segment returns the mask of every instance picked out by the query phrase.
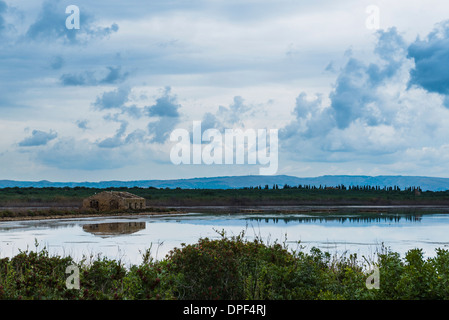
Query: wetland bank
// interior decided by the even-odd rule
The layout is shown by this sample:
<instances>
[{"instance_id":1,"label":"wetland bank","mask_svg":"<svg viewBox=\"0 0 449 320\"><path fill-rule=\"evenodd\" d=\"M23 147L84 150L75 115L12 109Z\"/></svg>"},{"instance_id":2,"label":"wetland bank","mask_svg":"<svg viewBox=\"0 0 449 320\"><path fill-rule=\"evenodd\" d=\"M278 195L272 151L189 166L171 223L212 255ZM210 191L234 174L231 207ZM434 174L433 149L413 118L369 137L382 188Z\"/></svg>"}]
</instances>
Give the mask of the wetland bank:
<instances>
[{"instance_id":1,"label":"wetland bank","mask_svg":"<svg viewBox=\"0 0 449 320\"><path fill-rule=\"evenodd\" d=\"M419 187L413 187L402 189L395 187L346 186L342 185L334 187L320 186L290 186L267 185L236 189L217 189L145 188L110 188L106 190L128 192L145 199L146 207L141 210L125 210L106 212L101 214L156 213L200 211L216 210L220 212L234 212L238 210L249 212L254 211L271 211L284 213L289 210L293 210L298 213L313 210L322 210L327 207L329 211L338 209L338 207L359 206L370 207L365 210L381 212L385 207L398 208L398 209L408 205L409 209L433 206L449 207L449 191L421 191ZM106 189L81 187L57 187L37 188L29 187L23 188L12 187L8 188L0 188L0 219L35 217L49 218L53 216L64 217L83 216L99 214L96 211L82 209L83 200Z\"/></svg>"}]
</instances>

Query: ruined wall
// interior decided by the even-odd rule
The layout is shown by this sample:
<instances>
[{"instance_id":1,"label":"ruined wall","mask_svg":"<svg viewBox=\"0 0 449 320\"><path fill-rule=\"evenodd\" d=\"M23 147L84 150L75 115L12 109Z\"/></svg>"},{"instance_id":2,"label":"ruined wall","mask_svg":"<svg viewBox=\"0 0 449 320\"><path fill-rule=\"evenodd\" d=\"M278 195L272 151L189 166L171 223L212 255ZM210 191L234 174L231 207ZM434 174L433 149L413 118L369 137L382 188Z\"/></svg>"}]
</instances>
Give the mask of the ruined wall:
<instances>
[{"instance_id":1,"label":"ruined wall","mask_svg":"<svg viewBox=\"0 0 449 320\"><path fill-rule=\"evenodd\" d=\"M133 209L144 209L146 205L145 199L137 196L133 197L122 197L116 194L109 192L103 192L96 195L90 197L83 200L83 209L92 209L100 211L120 210Z\"/></svg>"}]
</instances>

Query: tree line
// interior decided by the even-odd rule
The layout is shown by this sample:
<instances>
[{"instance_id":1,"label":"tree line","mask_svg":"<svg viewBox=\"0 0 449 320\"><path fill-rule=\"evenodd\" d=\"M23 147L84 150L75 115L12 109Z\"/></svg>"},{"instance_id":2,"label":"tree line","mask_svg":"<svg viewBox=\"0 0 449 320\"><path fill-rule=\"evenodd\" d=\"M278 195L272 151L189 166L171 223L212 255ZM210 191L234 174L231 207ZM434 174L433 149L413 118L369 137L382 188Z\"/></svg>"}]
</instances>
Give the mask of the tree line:
<instances>
[{"instance_id":1,"label":"tree line","mask_svg":"<svg viewBox=\"0 0 449 320\"><path fill-rule=\"evenodd\" d=\"M329 186L320 184L319 186L313 185L302 185L292 186L285 184L281 187L277 184L273 184L270 189L270 185L266 184L263 188L261 185L257 186L247 187L242 188L248 190L267 190L271 189L275 190L282 189L293 189L316 190L338 190L361 191L393 191L418 192L422 192L421 187L412 186L401 189L401 187L396 185L394 186L378 186L364 185L362 186L358 185L354 185L346 186L342 184L335 186Z\"/></svg>"}]
</instances>

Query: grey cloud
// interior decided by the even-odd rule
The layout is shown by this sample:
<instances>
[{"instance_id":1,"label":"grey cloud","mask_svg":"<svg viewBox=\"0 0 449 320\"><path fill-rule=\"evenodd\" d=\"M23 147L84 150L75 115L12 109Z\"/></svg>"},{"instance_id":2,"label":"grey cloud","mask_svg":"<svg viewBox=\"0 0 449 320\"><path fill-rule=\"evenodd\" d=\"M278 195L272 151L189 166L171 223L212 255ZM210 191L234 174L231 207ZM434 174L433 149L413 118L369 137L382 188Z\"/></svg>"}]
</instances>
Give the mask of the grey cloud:
<instances>
[{"instance_id":1,"label":"grey cloud","mask_svg":"<svg viewBox=\"0 0 449 320\"><path fill-rule=\"evenodd\" d=\"M6 28L5 21L4 17L3 16L5 13L7 9L7 4L3 1L0 0L0 35L5 28Z\"/></svg>"},{"instance_id":2,"label":"grey cloud","mask_svg":"<svg viewBox=\"0 0 449 320\"><path fill-rule=\"evenodd\" d=\"M121 122L120 117L122 115L127 115L135 119L139 119L142 117L143 113L143 108L140 108L135 105L127 106L124 105L120 107L121 112L112 113L114 114L109 113L103 116L104 119L108 121Z\"/></svg>"},{"instance_id":3,"label":"grey cloud","mask_svg":"<svg viewBox=\"0 0 449 320\"><path fill-rule=\"evenodd\" d=\"M88 72L83 73L85 74L63 74L60 78L61 83L65 86L81 86L95 83L92 73Z\"/></svg>"},{"instance_id":4,"label":"grey cloud","mask_svg":"<svg viewBox=\"0 0 449 320\"><path fill-rule=\"evenodd\" d=\"M147 137L147 133L143 130L139 129L137 129L135 130L129 134L127 136L124 140L124 144L128 144L136 142L144 142L146 137Z\"/></svg>"},{"instance_id":5,"label":"grey cloud","mask_svg":"<svg viewBox=\"0 0 449 320\"><path fill-rule=\"evenodd\" d=\"M131 90L127 87L120 87L115 90L103 93L101 97L97 97L96 101L93 104L93 106L100 110L118 108L122 108L127 101L129 100L128 96Z\"/></svg>"},{"instance_id":6,"label":"grey cloud","mask_svg":"<svg viewBox=\"0 0 449 320\"><path fill-rule=\"evenodd\" d=\"M121 67L119 66L117 67L106 67L109 71L107 75L101 80L100 79L99 83L104 84L113 84L124 81L127 77L130 74L126 72L124 73L121 72Z\"/></svg>"},{"instance_id":7,"label":"grey cloud","mask_svg":"<svg viewBox=\"0 0 449 320\"><path fill-rule=\"evenodd\" d=\"M102 170L120 168L127 164L132 163L133 159L129 157L127 152L111 148L100 148L98 145L87 140L77 140L73 138L62 138L50 147L38 151L35 155L36 159L41 163L48 166L63 169L98 170Z\"/></svg>"},{"instance_id":8,"label":"grey cloud","mask_svg":"<svg viewBox=\"0 0 449 320\"><path fill-rule=\"evenodd\" d=\"M449 66L448 62L449 52L449 19L439 24L424 40L416 39L408 48L408 56L414 60L415 66L410 73L410 80L409 85L415 85L421 87L430 92L437 93L445 95L449 95Z\"/></svg>"},{"instance_id":9,"label":"grey cloud","mask_svg":"<svg viewBox=\"0 0 449 320\"><path fill-rule=\"evenodd\" d=\"M156 99L156 104L149 106L145 107L145 110L148 116L153 117L170 117L175 118L179 117L178 109L180 108L180 104L178 104L176 96L171 94L171 87L166 87L162 96Z\"/></svg>"},{"instance_id":10,"label":"grey cloud","mask_svg":"<svg viewBox=\"0 0 449 320\"><path fill-rule=\"evenodd\" d=\"M120 66L114 67L109 66L106 74L101 77L95 76L94 72L90 71L86 71L82 73L78 74L63 74L60 78L60 82L65 86L93 86L103 84L114 84L123 82L127 78L129 74L128 72L122 72Z\"/></svg>"},{"instance_id":11,"label":"grey cloud","mask_svg":"<svg viewBox=\"0 0 449 320\"><path fill-rule=\"evenodd\" d=\"M296 104L293 113L295 120L280 130L279 134L282 139L288 139L298 135L298 134L305 138L312 138L326 135L335 125L335 120L332 113L330 112L331 108L322 108L322 96L318 95L314 100L307 99L307 94L302 91L296 99Z\"/></svg>"},{"instance_id":12,"label":"grey cloud","mask_svg":"<svg viewBox=\"0 0 449 320\"><path fill-rule=\"evenodd\" d=\"M228 124L233 124L237 123L241 120L241 116L246 112L250 110L250 107L245 104L244 103L244 99L240 96L235 96L233 99L233 103L227 108L220 106L217 115L219 118L223 117Z\"/></svg>"},{"instance_id":13,"label":"grey cloud","mask_svg":"<svg viewBox=\"0 0 449 320\"><path fill-rule=\"evenodd\" d=\"M105 115L104 114L103 119L109 121L120 122L121 120L119 119L120 113L115 113L113 114L109 113Z\"/></svg>"},{"instance_id":14,"label":"grey cloud","mask_svg":"<svg viewBox=\"0 0 449 320\"><path fill-rule=\"evenodd\" d=\"M307 94L303 92L297 97L295 107L292 113L294 119L279 131L280 137L283 141L283 147L291 151L310 153L307 157L313 158L331 157L336 152L347 152L356 151L360 154L364 153L361 149L390 152L393 150L374 143L368 133L381 132L385 134L384 139L389 139L391 130L386 132L386 127L391 125L394 120L394 110L389 110L385 102L386 93L383 89L399 72L406 61L406 43L394 27L386 31L379 31L377 44L375 50L378 61L370 63L366 63L347 54L348 59L343 68L339 71L334 88L329 95L330 104L325 105L323 98L319 93L314 99L308 98ZM375 131L366 128L377 128Z\"/></svg>"},{"instance_id":15,"label":"grey cloud","mask_svg":"<svg viewBox=\"0 0 449 320\"><path fill-rule=\"evenodd\" d=\"M138 107L135 105L128 106L130 107L124 106L122 109L122 114L127 114L133 118L138 119L143 115L143 109Z\"/></svg>"},{"instance_id":16,"label":"grey cloud","mask_svg":"<svg viewBox=\"0 0 449 320\"><path fill-rule=\"evenodd\" d=\"M332 60L325 68L324 71L333 73L336 72L335 68L334 63Z\"/></svg>"},{"instance_id":17,"label":"grey cloud","mask_svg":"<svg viewBox=\"0 0 449 320\"><path fill-rule=\"evenodd\" d=\"M362 116L364 106L371 102L375 101L376 96L370 84L370 80L368 76L366 67L361 61L351 58L345 66L342 72L338 77L335 88L330 95L332 112L334 112L337 126L341 129L348 127L350 123L361 116Z\"/></svg>"},{"instance_id":18,"label":"grey cloud","mask_svg":"<svg viewBox=\"0 0 449 320\"><path fill-rule=\"evenodd\" d=\"M203 131L207 129L215 128L219 128L221 126L220 123L220 122L214 114L210 112L206 112L203 116L202 123L201 121Z\"/></svg>"},{"instance_id":19,"label":"grey cloud","mask_svg":"<svg viewBox=\"0 0 449 320\"><path fill-rule=\"evenodd\" d=\"M56 70L57 70L61 69L64 64L64 59L60 56L55 56L51 61L50 65L51 69Z\"/></svg>"},{"instance_id":20,"label":"grey cloud","mask_svg":"<svg viewBox=\"0 0 449 320\"><path fill-rule=\"evenodd\" d=\"M106 28L100 27L92 27L87 30L88 35L89 34L93 37L95 37L99 38L106 37L113 33L118 32L119 28L118 24L114 23L109 27L104 27Z\"/></svg>"},{"instance_id":21,"label":"grey cloud","mask_svg":"<svg viewBox=\"0 0 449 320\"><path fill-rule=\"evenodd\" d=\"M125 133L128 126L128 122L124 121L121 121L121 124L115 135L113 137L107 138L99 142L98 145L101 148L115 148L123 144L122 138Z\"/></svg>"},{"instance_id":22,"label":"grey cloud","mask_svg":"<svg viewBox=\"0 0 449 320\"><path fill-rule=\"evenodd\" d=\"M57 133L52 131L48 132L49 133L43 131L37 130L33 130L31 136L26 138L19 143L19 146L24 147L41 146L45 145L50 141L56 138L57 137Z\"/></svg>"},{"instance_id":23,"label":"grey cloud","mask_svg":"<svg viewBox=\"0 0 449 320\"><path fill-rule=\"evenodd\" d=\"M145 142L146 138L148 134L143 130L137 129L127 135L126 134L126 130L129 124L127 121L122 120L118 120L118 113L116 116L112 116L109 120L120 122L120 126L117 130L114 136L107 138L97 142L98 147L103 148L109 148L111 149L130 144L137 142Z\"/></svg>"},{"instance_id":24,"label":"grey cloud","mask_svg":"<svg viewBox=\"0 0 449 320\"><path fill-rule=\"evenodd\" d=\"M87 120L80 120L76 121L76 123L78 127L79 128L84 130L89 129L88 124L89 121Z\"/></svg>"},{"instance_id":25,"label":"grey cloud","mask_svg":"<svg viewBox=\"0 0 449 320\"><path fill-rule=\"evenodd\" d=\"M150 141L162 144L169 138L170 134L178 123L180 121L176 118L170 117L162 117L156 121L148 123L148 131L151 136Z\"/></svg>"},{"instance_id":26,"label":"grey cloud","mask_svg":"<svg viewBox=\"0 0 449 320\"><path fill-rule=\"evenodd\" d=\"M38 39L53 38L65 38L71 42L76 41L76 34L77 30L68 30L65 25L66 16L60 13L66 12L58 2L50 1L44 2L40 13L38 18L29 28L26 34L28 38L36 40Z\"/></svg>"},{"instance_id":27,"label":"grey cloud","mask_svg":"<svg viewBox=\"0 0 449 320\"><path fill-rule=\"evenodd\" d=\"M228 107L220 106L215 114L210 112L206 112L203 116L202 123L202 129L203 131L210 128L215 128L221 130L225 128L232 128L235 126L244 126L243 122L243 118L248 115L248 113L252 111L252 108L246 104L241 96L235 96L232 103Z\"/></svg>"},{"instance_id":28,"label":"grey cloud","mask_svg":"<svg viewBox=\"0 0 449 320\"><path fill-rule=\"evenodd\" d=\"M146 114L150 117L157 117L158 119L149 123L147 127L148 127L148 131L151 136L150 141L158 143L164 143L169 137L169 135L179 121L180 115L178 110L182 107L177 101L177 97L171 93L171 88L167 86L161 96L156 99L156 103L154 105L145 107L144 109Z\"/></svg>"},{"instance_id":29,"label":"grey cloud","mask_svg":"<svg viewBox=\"0 0 449 320\"><path fill-rule=\"evenodd\" d=\"M379 40L375 51L383 63L372 63L368 65L354 58L350 58L337 79L334 90L330 93L331 106L338 128L343 129L349 126L352 121L362 117L372 126L383 120L372 116L368 109L369 103L377 103L379 94L375 91L383 84L385 80L391 79L398 71L405 61L405 45L403 40L394 27L387 31L379 31Z\"/></svg>"},{"instance_id":30,"label":"grey cloud","mask_svg":"<svg viewBox=\"0 0 449 320\"><path fill-rule=\"evenodd\" d=\"M98 147L103 148L115 148L121 146L123 143L120 137L115 136L113 137L107 138L98 143Z\"/></svg>"},{"instance_id":31,"label":"grey cloud","mask_svg":"<svg viewBox=\"0 0 449 320\"><path fill-rule=\"evenodd\" d=\"M80 7L80 22L81 26L79 30L75 29L67 29L65 23L67 17L64 4L59 1L44 1L41 11L37 19L28 29L26 33L26 38L34 40L49 40L60 39L72 44L81 42L80 38L90 40L94 38L103 37L107 36L114 32L118 32L118 24L113 24L106 28L95 26L93 17L87 12Z\"/></svg>"},{"instance_id":32,"label":"grey cloud","mask_svg":"<svg viewBox=\"0 0 449 320\"><path fill-rule=\"evenodd\" d=\"M378 40L374 51L384 63L382 66L373 63L368 66L368 74L369 74L371 83L375 85L381 84L384 79L392 78L404 63L406 55L407 45L405 41L399 33L396 28L393 27L386 31L378 31Z\"/></svg>"}]
</instances>

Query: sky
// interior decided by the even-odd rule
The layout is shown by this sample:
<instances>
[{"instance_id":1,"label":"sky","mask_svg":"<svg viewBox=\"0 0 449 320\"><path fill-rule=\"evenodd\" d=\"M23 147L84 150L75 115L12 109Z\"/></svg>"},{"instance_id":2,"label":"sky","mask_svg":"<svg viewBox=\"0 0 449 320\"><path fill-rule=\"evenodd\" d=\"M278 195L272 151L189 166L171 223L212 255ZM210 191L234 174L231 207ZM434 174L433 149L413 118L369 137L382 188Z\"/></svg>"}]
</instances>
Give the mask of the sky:
<instances>
[{"instance_id":1,"label":"sky","mask_svg":"<svg viewBox=\"0 0 449 320\"><path fill-rule=\"evenodd\" d=\"M174 164L169 154L177 142L170 139L171 133L178 128L193 132L193 121L201 121L203 133L206 129L278 130L277 174L307 177L326 175L403 175L449 177L449 4L446 0L408 1L321 0L315 1L281 0L172 0L129 1L0 0L0 179L69 181L144 180L259 174L262 164ZM72 4L79 9L79 28L69 28L76 20L76 12L65 9Z\"/></svg>"}]
</instances>

